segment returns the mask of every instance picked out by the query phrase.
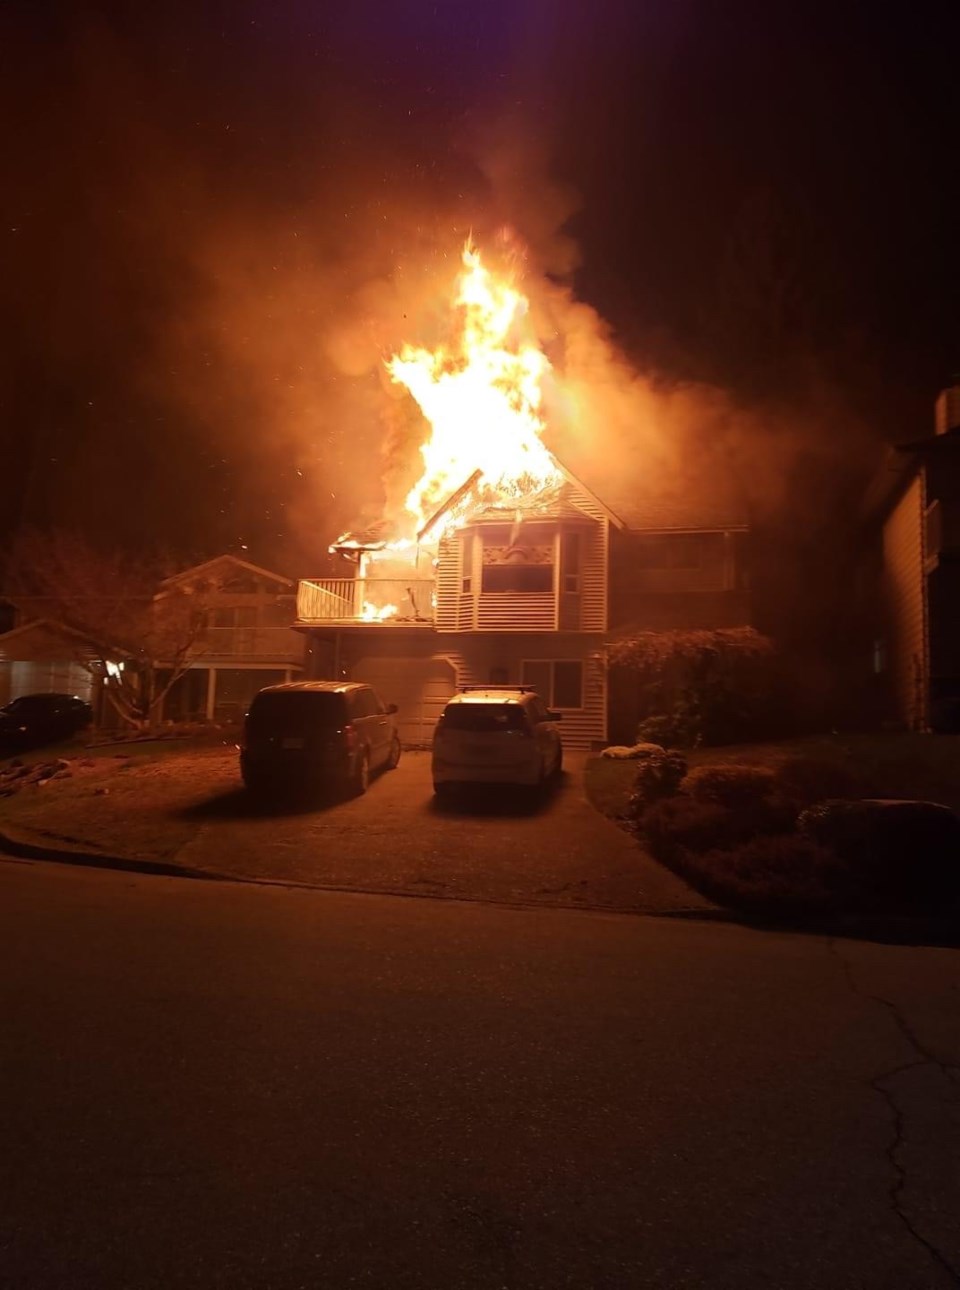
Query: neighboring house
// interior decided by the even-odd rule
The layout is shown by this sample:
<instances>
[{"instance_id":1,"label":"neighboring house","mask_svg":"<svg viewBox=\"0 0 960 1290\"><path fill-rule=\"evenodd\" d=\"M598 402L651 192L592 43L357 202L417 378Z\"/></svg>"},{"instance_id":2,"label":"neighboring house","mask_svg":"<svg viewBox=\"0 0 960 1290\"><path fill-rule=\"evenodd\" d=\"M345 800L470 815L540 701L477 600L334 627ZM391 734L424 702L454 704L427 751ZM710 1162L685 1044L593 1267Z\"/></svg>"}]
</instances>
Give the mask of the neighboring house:
<instances>
[{"instance_id":1,"label":"neighboring house","mask_svg":"<svg viewBox=\"0 0 960 1290\"><path fill-rule=\"evenodd\" d=\"M35 693L69 693L84 699L97 708L99 686L94 674L95 663L82 638L68 626L48 618L35 618L0 634L0 707L21 695Z\"/></svg>"},{"instance_id":2,"label":"neighboring house","mask_svg":"<svg viewBox=\"0 0 960 1290\"><path fill-rule=\"evenodd\" d=\"M191 666L165 697L163 717L171 720L204 719L225 722L241 719L256 691L265 686L295 679L303 672L305 647L302 635L291 629L295 614L295 584L290 580L231 555L223 555L165 579L155 598L156 611L162 614L164 601L172 592L185 590L196 596L206 622Z\"/></svg>"},{"instance_id":3,"label":"neighboring house","mask_svg":"<svg viewBox=\"0 0 960 1290\"><path fill-rule=\"evenodd\" d=\"M960 454L960 386L953 386L942 393L936 402L935 435L892 448L868 495L867 510L875 534L879 577L873 669L888 678L890 711L907 729L960 731Z\"/></svg>"},{"instance_id":4,"label":"neighboring house","mask_svg":"<svg viewBox=\"0 0 960 1290\"><path fill-rule=\"evenodd\" d=\"M745 511L715 481L710 504L694 503L688 488L669 494L623 488L618 496L599 496L558 463L562 482L531 498L494 506L471 503L471 480L453 494L421 531L415 564L401 568L389 561L388 534L380 527L348 535L332 546L350 564L350 575L340 579L304 579L299 584L296 625L312 639L311 674L373 683L386 701L398 703L401 736L407 745L426 745L447 698L465 684L530 684L562 715L565 744L582 748L635 736L636 721L611 690L605 647L616 636L642 630L747 625L749 606L744 570ZM431 537L451 516L456 520L438 541Z\"/></svg>"},{"instance_id":5,"label":"neighboring house","mask_svg":"<svg viewBox=\"0 0 960 1290\"><path fill-rule=\"evenodd\" d=\"M154 612L160 616L174 593L185 591L196 598L199 620L197 637L191 648L191 665L166 695L161 715L166 720L235 720L241 716L259 687L297 678L304 670L305 642L301 634L291 629L295 613L295 589L293 581L231 555L223 555L170 577L161 584L153 598ZM79 632L44 615L45 602L13 597L20 623L0 635L0 703L26 693L64 691L86 698L99 708L100 684L97 674L103 668ZM154 661L161 670L173 661L161 658Z\"/></svg>"}]
</instances>

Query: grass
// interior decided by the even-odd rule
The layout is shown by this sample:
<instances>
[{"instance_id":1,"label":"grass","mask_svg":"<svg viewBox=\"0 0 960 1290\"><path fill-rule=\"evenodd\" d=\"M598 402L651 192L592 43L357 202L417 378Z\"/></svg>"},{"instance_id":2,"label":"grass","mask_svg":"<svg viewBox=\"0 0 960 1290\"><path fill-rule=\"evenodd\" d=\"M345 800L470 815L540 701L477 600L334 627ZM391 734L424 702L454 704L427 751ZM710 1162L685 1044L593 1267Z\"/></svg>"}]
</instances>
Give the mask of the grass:
<instances>
[{"instance_id":1,"label":"grass","mask_svg":"<svg viewBox=\"0 0 960 1290\"><path fill-rule=\"evenodd\" d=\"M758 814L765 776L757 776L758 802L696 802L684 793L647 810L642 836L654 855L710 898L739 911L780 917L870 904L871 893L858 887L838 859L800 836L793 828L797 808L825 795L918 799L938 802L960 812L960 740L949 736L899 735L824 736L756 745L692 750L687 756L689 767L748 767L771 773L786 763L798 780L792 810L783 795L792 796L786 766L773 791L781 806L770 803ZM591 758L586 765L585 786L589 801L605 816L621 822L628 821L628 801L636 774L636 762ZM853 793L816 790L804 800L802 791L818 781L855 785ZM818 764L831 772L817 777ZM782 821L772 819L778 811L787 813Z\"/></svg>"},{"instance_id":2,"label":"grass","mask_svg":"<svg viewBox=\"0 0 960 1290\"><path fill-rule=\"evenodd\" d=\"M887 735L821 736L773 743L697 749L686 753L690 769L705 765L739 764L774 769L789 758L800 757L829 761L851 772L864 786L864 796L911 798L936 801L960 811L960 738L952 736L895 734ZM622 818L636 771L635 762L591 757L586 766L586 792L596 810L612 819Z\"/></svg>"}]
</instances>

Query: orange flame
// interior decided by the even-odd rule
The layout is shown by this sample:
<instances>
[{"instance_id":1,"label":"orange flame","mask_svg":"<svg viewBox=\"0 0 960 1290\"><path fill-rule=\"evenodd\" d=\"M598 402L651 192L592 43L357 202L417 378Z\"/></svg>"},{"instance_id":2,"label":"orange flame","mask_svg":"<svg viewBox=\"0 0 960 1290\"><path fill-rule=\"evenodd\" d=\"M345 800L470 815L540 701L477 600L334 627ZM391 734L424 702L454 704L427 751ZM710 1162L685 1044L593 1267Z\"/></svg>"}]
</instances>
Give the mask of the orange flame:
<instances>
[{"instance_id":1,"label":"orange flame","mask_svg":"<svg viewBox=\"0 0 960 1290\"><path fill-rule=\"evenodd\" d=\"M386 364L392 379L411 392L432 429L421 449L425 471L405 501L418 526L477 470L484 485L508 499L532 494L559 480L558 471L542 442L541 381L551 366L538 346L523 336L523 322L530 302L508 281L496 278L482 263L479 251L468 241L462 253L463 272L458 277L454 306L459 316L454 342L430 350L407 345Z\"/></svg>"}]
</instances>

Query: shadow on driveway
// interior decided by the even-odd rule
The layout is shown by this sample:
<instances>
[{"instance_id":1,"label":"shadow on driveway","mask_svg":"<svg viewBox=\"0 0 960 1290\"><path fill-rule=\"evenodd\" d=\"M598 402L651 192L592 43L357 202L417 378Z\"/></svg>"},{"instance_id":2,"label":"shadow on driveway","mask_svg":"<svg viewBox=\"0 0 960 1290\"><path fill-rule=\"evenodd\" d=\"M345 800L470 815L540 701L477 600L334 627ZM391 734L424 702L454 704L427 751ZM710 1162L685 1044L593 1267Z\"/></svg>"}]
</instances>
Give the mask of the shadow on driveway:
<instances>
[{"instance_id":1,"label":"shadow on driveway","mask_svg":"<svg viewBox=\"0 0 960 1290\"><path fill-rule=\"evenodd\" d=\"M548 812L554 801L563 790L568 780L567 773L563 774L540 789L502 784L466 784L458 787L450 797L432 797L428 808L433 814L453 818L514 817L534 816Z\"/></svg>"},{"instance_id":2,"label":"shadow on driveway","mask_svg":"<svg viewBox=\"0 0 960 1290\"><path fill-rule=\"evenodd\" d=\"M178 818L200 822L219 820L235 821L246 819L285 818L323 813L350 801L348 794L329 791L323 792L286 788L269 795L253 793L243 787L239 786L182 808L174 813Z\"/></svg>"}]
</instances>

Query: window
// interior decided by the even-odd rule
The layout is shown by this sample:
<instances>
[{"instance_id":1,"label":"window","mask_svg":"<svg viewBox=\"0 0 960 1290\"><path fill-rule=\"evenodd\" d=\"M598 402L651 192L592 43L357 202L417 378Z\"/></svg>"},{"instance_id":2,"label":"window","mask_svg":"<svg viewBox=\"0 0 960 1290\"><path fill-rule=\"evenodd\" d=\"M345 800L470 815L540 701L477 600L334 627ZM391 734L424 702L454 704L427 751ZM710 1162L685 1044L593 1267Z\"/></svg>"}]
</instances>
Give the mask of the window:
<instances>
[{"instance_id":1,"label":"window","mask_svg":"<svg viewBox=\"0 0 960 1290\"><path fill-rule=\"evenodd\" d=\"M551 565L509 564L483 565L482 592L487 593L504 593L508 592L521 593L551 592L553 588L553 569Z\"/></svg>"},{"instance_id":2,"label":"window","mask_svg":"<svg viewBox=\"0 0 960 1290\"><path fill-rule=\"evenodd\" d=\"M351 700L351 716L358 719L369 716L377 715L382 711L379 700L373 689L363 689L353 693Z\"/></svg>"},{"instance_id":3,"label":"window","mask_svg":"<svg viewBox=\"0 0 960 1290\"><path fill-rule=\"evenodd\" d=\"M445 728L487 733L503 731L515 731L524 729L526 725L523 707L516 703L479 703L470 702L450 704L444 711L442 721Z\"/></svg>"},{"instance_id":4,"label":"window","mask_svg":"<svg viewBox=\"0 0 960 1290\"><path fill-rule=\"evenodd\" d=\"M474 547L475 543L474 534L463 534L461 541L461 556L462 560L461 569L462 576L461 583L461 592L468 595L472 590L473 578Z\"/></svg>"},{"instance_id":5,"label":"window","mask_svg":"<svg viewBox=\"0 0 960 1290\"><path fill-rule=\"evenodd\" d=\"M481 557L481 593L486 594L517 593L521 594L552 593L554 582L555 540L553 534L541 526L530 526L519 524L512 527L493 526L483 531Z\"/></svg>"},{"instance_id":6,"label":"window","mask_svg":"<svg viewBox=\"0 0 960 1290\"><path fill-rule=\"evenodd\" d=\"M638 567L645 569L699 569L703 562L703 535L699 534L666 535L646 536L638 540L635 547L635 557Z\"/></svg>"},{"instance_id":7,"label":"window","mask_svg":"<svg viewBox=\"0 0 960 1290\"><path fill-rule=\"evenodd\" d=\"M551 709L579 709L583 707L583 664L578 660L524 660L521 666L522 685L533 687Z\"/></svg>"},{"instance_id":8,"label":"window","mask_svg":"<svg viewBox=\"0 0 960 1290\"><path fill-rule=\"evenodd\" d=\"M560 573L560 587L562 593L578 593L580 588L581 535L577 532L566 531L561 534Z\"/></svg>"}]
</instances>

